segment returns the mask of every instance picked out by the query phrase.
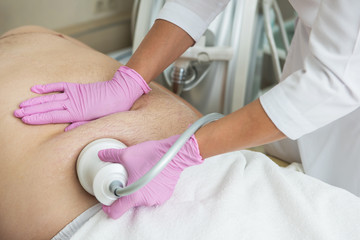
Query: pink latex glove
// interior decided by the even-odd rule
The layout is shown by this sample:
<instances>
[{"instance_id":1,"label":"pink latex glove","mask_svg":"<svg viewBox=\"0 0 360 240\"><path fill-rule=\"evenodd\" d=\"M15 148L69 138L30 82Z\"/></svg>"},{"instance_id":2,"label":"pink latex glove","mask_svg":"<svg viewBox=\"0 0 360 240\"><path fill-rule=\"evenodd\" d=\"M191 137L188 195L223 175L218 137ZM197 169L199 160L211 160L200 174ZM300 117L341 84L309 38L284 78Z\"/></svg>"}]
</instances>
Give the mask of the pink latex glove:
<instances>
[{"instance_id":1,"label":"pink latex glove","mask_svg":"<svg viewBox=\"0 0 360 240\"><path fill-rule=\"evenodd\" d=\"M117 200L110 206L103 206L103 210L108 214L108 216L114 219L118 218L131 208L139 206L149 206L160 205L170 198L182 171L187 167L199 164L203 162L194 134L185 144L168 165L155 178L142 188L132 194L122 197ZM179 137L178 135L159 141L151 141L145 142L123 149L108 149L99 151L98 155L101 160L108 162L120 163L124 166L128 173L128 185L132 184L150 170L161 158L175 142Z\"/></svg>"},{"instance_id":2,"label":"pink latex glove","mask_svg":"<svg viewBox=\"0 0 360 240\"><path fill-rule=\"evenodd\" d=\"M59 123L73 123L78 122L74 127L78 126L87 121L95 119L114 113L129 110L133 104L142 94L147 93L151 90L147 84L137 72L125 66L121 66L116 72L112 80L87 84L69 83L62 82L43 85L36 85L31 88L32 92L40 94L58 92L62 92L59 93L32 98L21 103L20 106L14 113L16 117L21 118L24 123L36 125L38 124Z\"/></svg>"}]
</instances>

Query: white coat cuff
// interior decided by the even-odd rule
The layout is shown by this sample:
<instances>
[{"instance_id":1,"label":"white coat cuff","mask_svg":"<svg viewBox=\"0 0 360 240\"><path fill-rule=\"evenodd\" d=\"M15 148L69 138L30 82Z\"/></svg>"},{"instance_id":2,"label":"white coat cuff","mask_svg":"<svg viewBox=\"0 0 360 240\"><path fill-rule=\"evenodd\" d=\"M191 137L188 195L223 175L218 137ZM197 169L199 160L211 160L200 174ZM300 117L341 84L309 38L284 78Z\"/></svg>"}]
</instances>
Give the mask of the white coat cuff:
<instances>
[{"instance_id":1,"label":"white coat cuff","mask_svg":"<svg viewBox=\"0 0 360 240\"><path fill-rule=\"evenodd\" d=\"M181 28L185 31L197 42L203 34L207 28L208 24L202 19L198 15L187 8L179 4L172 2L166 2L158 15L158 19L162 19L170 22L176 25Z\"/></svg>"},{"instance_id":2,"label":"white coat cuff","mask_svg":"<svg viewBox=\"0 0 360 240\"><path fill-rule=\"evenodd\" d=\"M260 101L263 108L266 113L278 129L283 133L290 139L295 140L301 137L305 133L312 131L316 127L302 116L290 102L283 90L280 83L269 91L260 97Z\"/></svg>"}]
</instances>

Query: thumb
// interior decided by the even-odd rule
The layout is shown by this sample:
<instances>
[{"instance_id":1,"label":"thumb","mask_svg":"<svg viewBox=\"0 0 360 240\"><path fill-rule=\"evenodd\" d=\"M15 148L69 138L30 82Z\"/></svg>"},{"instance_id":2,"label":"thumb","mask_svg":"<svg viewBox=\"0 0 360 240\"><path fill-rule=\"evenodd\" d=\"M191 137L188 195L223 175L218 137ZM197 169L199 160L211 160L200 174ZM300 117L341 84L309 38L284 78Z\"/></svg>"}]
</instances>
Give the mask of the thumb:
<instances>
[{"instance_id":1,"label":"thumb","mask_svg":"<svg viewBox=\"0 0 360 240\"><path fill-rule=\"evenodd\" d=\"M62 82L57 82L59 83L53 83L40 85L36 85L32 87L31 86L31 91L35 93L41 94L45 93L58 92L63 92L65 89L66 83Z\"/></svg>"},{"instance_id":2,"label":"thumb","mask_svg":"<svg viewBox=\"0 0 360 240\"><path fill-rule=\"evenodd\" d=\"M132 200L131 202L131 198L127 196L123 196L125 197L122 197L116 201L110 206L103 205L102 209L110 218L115 219L119 218L120 217L124 214L130 209L134 207L135 207Z\"/></svg>"},{"instance_id":3,"label":"thumb","mask_svg":"<svg viewBox=\"0 0 360 240\"><path fill-rule=\"evenodd\" d=\"M102 161L106 162L119 163L121 164L122 163L120 155L124 149L103 149L105 150L101 150L98 152L98 156Z\"/></svg>"}]
</instances>

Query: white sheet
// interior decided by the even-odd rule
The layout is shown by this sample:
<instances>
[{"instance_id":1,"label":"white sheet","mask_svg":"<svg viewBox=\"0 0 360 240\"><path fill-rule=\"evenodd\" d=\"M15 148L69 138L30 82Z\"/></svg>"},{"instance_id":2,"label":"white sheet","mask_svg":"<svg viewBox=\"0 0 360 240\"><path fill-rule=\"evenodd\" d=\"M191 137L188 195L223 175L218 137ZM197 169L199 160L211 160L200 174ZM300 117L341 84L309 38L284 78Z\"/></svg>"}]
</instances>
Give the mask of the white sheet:
<instances>
[{"instance_id":1,"label":"white sheet","mask_svg":"<svg viewBox=\"0 0 360 240\"><path fill-rule=\"evenodd\" d=\"M209 158L201 165L189 168L184 171L178 183L172 198L163 205L158 207L142 207L131 210L117 220L108 219L101 210L77 232L72 239L103 239L145 239L149 240L200 239L249 239L253 240L266 239L314 239L319 240L360 239L360 198L344 190L331 186L292 169L280 168L263 154L249 151L239 151Z\"/></svg>"}]
</instances>

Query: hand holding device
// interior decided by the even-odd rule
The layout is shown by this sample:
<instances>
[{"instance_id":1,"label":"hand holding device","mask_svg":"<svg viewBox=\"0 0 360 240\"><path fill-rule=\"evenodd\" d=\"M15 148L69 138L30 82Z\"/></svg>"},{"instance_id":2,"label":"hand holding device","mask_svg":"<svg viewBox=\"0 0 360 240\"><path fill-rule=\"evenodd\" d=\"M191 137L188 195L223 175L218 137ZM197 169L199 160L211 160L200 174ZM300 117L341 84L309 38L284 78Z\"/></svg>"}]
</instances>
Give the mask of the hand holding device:
<instances>
[{"instance_id":1,"label":"hand holding device","mask_svg":"<svg viewBox=\"0 0 360 240\"><path fill-rule=\"evenodd\" d=\"M170 198L182 171L187 167L199 164L203 162L194 134L185 144L168 165L153 179L146 185L134 193L121 197L110 206L103 206L103 210L112 218L116 219L123 215L130 208L141 206L149 206L160 205ZM127 170L128 176L128 186L136 181L149 171L163 156L180 136L176 135L166 139L157 141L150 141L142 143L122 149L108 149L99 151L98 155L100 159L107 162L120 163Z\"/></svg>"}]
</instances>

